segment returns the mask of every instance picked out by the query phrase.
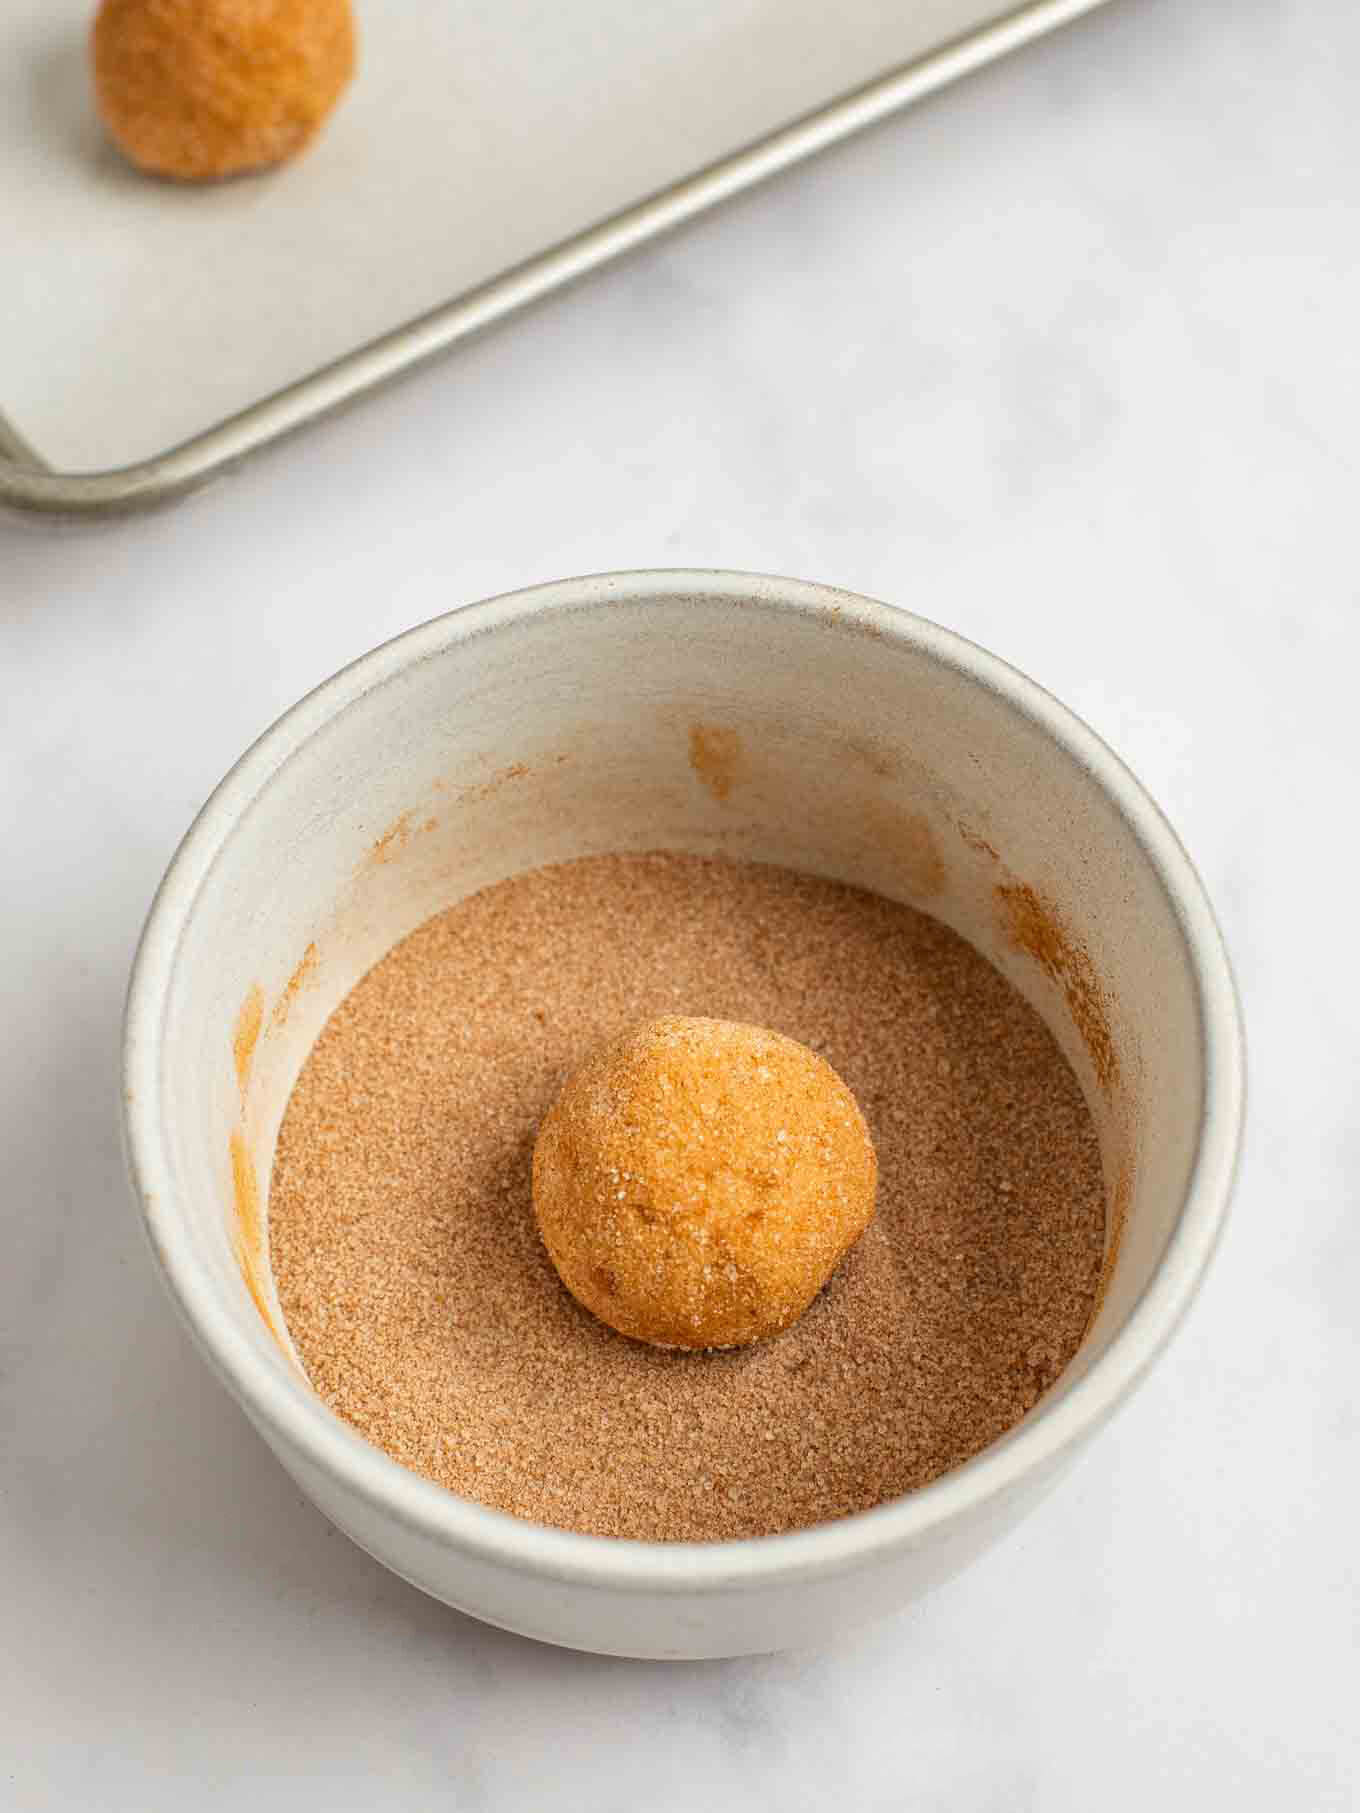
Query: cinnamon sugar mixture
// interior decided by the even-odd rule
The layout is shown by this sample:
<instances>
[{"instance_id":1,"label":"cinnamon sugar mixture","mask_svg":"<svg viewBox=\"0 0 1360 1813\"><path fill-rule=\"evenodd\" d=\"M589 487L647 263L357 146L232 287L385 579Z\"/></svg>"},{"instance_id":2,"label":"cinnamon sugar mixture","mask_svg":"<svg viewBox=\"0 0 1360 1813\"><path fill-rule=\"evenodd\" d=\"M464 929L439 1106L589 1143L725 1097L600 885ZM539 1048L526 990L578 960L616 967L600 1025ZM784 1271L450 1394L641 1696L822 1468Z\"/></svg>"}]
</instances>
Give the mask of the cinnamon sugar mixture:
<instances>
[{"instance_id":1,"label":"cinnamon sugar mixture","mask_svg":"<svg viewBox=\"0 0 1360 1813\"><path fill-rule=\"evenodd\" d=\"M1038 1016L971 947L931 918L875 895L770 866L662 854L590 858L518 876L454 906L409 936L365 977L331 1017L299 1077L280 1135L269 1201L271 1256L288 1328L315 1388L340 1415L396 1459L459 1494L538 1522L617 1537L705 1540L772 1533L856 1512L928 1482L995 1439L1027 1412L1075 1352L1093 1304L1104 1240L1104 1197L1094 1128L1076 1080ZM880 1174L877 1218L805 1316L778 1338L727 1354L663 1353L613 1333L570 1298L539 1243L530 1204L530 1158L537 1125L568 1073L607 1035L660 1012L715 1016L770 1026L817 1049L853 1089L875 1138Z\"/></svg>"}]
</instances>

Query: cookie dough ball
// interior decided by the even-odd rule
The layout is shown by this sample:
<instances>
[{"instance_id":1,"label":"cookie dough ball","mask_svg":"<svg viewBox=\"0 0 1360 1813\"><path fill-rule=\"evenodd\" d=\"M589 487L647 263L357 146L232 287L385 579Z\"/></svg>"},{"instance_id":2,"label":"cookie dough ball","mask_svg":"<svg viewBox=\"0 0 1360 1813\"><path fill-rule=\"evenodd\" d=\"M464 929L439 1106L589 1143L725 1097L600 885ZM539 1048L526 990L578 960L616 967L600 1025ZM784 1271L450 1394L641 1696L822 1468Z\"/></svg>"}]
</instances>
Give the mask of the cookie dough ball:
<instances>
[{"instance_id":1,"label":"cookie dough ball","mask_svg":"<svg viewBox=\"0 0 1360 1813\"><path fill-rule=\"evenodd\" d=\"M355 34L349 0L102 0L93 28L92 49L97 108L114 141L134 164L155 173L187 181L208 181L266 167L288 159L305 145L331 110L354 72Z\"/></svg>"},{"instance_id":2,"label":"cookie dough ball","mask_svg":"<svg viewBox=\"0 0 1360 1813\"><path fill-rule=\"evenodd\" d=\"M873 1215L878 1167L868 1130L850 1090L824 1060L792 1039L749 1025L709 1018L663 1017L640 1026L605 1046L572 1075L541 1125L533 1158L533 1198L540 1233L562 1280L578 1301L619 1332L660 1346L695 1349L742 1346L785 1329L806 1309Z\"/></svg>"}]
</instances>

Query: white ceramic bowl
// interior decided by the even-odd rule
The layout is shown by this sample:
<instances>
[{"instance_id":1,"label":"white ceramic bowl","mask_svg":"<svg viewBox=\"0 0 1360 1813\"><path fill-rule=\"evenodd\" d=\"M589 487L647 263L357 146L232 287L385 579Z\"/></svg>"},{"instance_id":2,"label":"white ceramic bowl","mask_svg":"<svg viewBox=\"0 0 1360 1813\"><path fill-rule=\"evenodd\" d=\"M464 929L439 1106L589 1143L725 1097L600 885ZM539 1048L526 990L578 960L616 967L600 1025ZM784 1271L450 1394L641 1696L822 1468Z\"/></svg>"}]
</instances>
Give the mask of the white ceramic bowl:
<instances>
[{"instance_id":1,"label":"white ceramic bowl","mask_svg":"<svg viewBox=\"0 0 1360 1813\"><path fill-rule=\"evenodd\" d=\"M201 813L166 873L131 978L125 1041L126 1134L132 1178L166 1285L211 1364L307 1495L362 1546L422 1589L484 1620L552 1642L634 1657L717 1657L806 1642L899 1606L958 1569L1031 1508L1151 1365L1180 1321L1209 1261L1228 1203L1243 1113L1243 1040L1233 982L1211 911L1189 859L1142 788L1094 734L1029 679L956 636L899 610L805 583L727 573L664 572L577 579L455 611L365 656L292 709L240 760ZM255 1214L290 1088L325 1017L396 940L458 897L532 865L595 851L662 847L745 855L841 877L921 905L966 935L1042 1012L1075 1066L1095 1113L1117 1223L1104 1299L1077 1357L1035 1410L1002 1440L933 1485L867 1513L779 1537L704 1545L623 1542L540 1527L460 1499L395 1464L334 1416L309 1387L285 1341ZM691 763L696 725L718 759Z\"/></svg>"}]
</instances>

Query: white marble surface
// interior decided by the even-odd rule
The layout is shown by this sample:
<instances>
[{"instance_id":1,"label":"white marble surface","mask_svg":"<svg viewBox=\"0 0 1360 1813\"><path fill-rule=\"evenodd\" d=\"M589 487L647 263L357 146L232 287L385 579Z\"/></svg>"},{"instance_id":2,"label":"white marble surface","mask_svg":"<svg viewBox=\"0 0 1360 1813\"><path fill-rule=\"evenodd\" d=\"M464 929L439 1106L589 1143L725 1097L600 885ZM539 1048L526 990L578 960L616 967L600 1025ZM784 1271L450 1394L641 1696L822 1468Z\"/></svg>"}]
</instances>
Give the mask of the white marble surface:
<instances>
[{"instance_id":1,"label":"white marble surface","mask_svg":"<svg viewBox=\"0 0 1360 1813\"><path fill-rule=\"evenodd\" d=\"M1354 953L1360 593L1354 530L1360 390L1360 15L1347 0L1141 0L1087 23L608 276L168 515L95 530L0 524L0 1139L0 1803L7 1808L635 1808L1077 1810L1350 1808L1358 1779L1356 1497L1360 1479L1360 1150ZM154 1281L124 1190L115 1122L117 1024L126 967L151 890L191 812L246 742L307 687L374 642L457 601L574 570L717 563L822 577L908 604L1000 650L1088 716L1160 797L1205 871L1239 968L1252 1044L1253 1118L1235 1216L1206 1293L1161 1369L1057 1495L1003 1548L923 1606L834 1649L752 1662L668 1667L583 1659L479 1628L390 1578L305 1504L191 1351Z\"/></svg>"}]
</instances>

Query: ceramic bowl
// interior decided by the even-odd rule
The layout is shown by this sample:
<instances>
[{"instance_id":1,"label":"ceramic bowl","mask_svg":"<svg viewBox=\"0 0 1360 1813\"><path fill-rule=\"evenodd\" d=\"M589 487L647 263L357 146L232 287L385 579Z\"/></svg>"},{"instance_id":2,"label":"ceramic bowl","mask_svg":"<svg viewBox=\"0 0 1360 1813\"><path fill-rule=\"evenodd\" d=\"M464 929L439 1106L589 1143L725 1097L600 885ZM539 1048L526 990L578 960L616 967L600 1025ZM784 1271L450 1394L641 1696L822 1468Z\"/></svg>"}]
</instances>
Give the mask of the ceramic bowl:
<instances>
[{"instance_id":1,"label":"ceramic bowl","mask_svg":"<svg viewBox=\"0 0 1360 1813\"><path fill-rule=\"evenodd\" d=\"M609 1654L684 1658L722 1656L812 1642L905 1603L962 1567L1033 1507L1161 1354L1201 1281L1228 1206L1243 1113L1243 1039L1231 974L1204 890L1174 834L1134 777L1091 731L1042 689L990 654L907 612L812 584L724 572L659 572L579 578L453 611L368 654L289 711L237 764L202 811L169 868L150 914L131 982L125 1033L126 1134L131 1174L162 1277L206 1357L288 1471L337 1526L407 1580L475 1617L544 1640ZM1104 1295L1081 1349L1053 1388L1007 1436L933 1484L869 1512L781 1536L704 1544L646 1544L544 1528L461 1499L396 1464L337 1418L311 1389L288 1344L267 1264L267 1188L273 1147L292 1084L326 1016L393 943L454 900L527 867L592 852L665 847L772 861L854 882L923 907L968 938L1040 1010L1076 1070L1097 1122L1111 1207Z\"/></svg>"}]
</instances>

